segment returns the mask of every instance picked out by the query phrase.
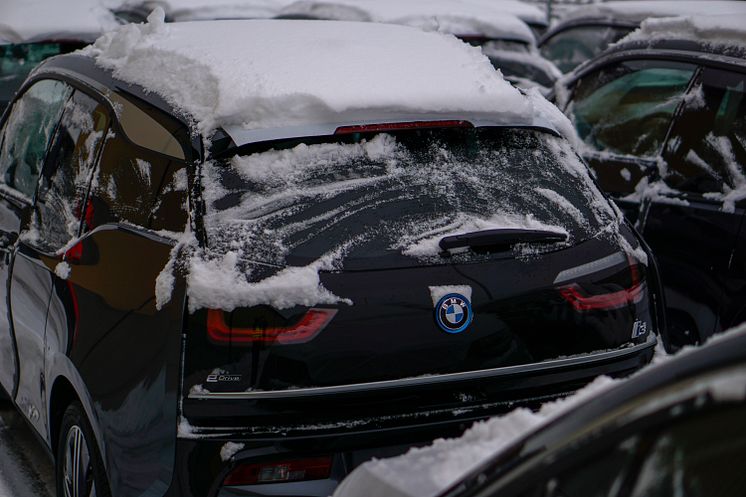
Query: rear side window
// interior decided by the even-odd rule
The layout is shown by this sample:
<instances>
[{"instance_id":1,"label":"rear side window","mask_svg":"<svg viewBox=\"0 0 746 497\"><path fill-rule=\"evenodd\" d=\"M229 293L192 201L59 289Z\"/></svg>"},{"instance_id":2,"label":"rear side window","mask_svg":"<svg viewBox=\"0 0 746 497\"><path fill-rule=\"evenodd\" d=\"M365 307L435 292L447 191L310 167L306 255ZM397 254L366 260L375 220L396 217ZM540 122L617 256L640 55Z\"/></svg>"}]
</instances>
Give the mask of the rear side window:
<instances>
[{"instance_id":1,"label":"rear side window","mask_svg":"<svg viewBox=\"0 0 746 497\"><path fill-rule=\"evenodd\" d=\"M0 152L0 165L4 183L30 198L34 196L39 175L51 138L58 123L64 106L72 91L71 87L61 81L51 80L43 80L34 84L14 105L5 128L3 143Z\"/></svg>"},{"instance_id":2,"label":"rear side window","mask_svg":"<svg viewBox=\"0 0 746 497\"><path fill-rule=\"evenodd\" d=\"M606 66L582 79L578 84L573 95L570 113L579 135L590 148L615 154L643 157L653 157L658 154L670 126L672 118L682 100L696 67L692 65L659 61L628 61Z\"/></svg>"},{"instance_id":3,"label":"rear side window","mask_svg":"<svg viewBox=\"0 0 746 497\"><path fill-rule=\"evenodd\" d=\"M37 217L38 229L41 235L38 246L49 252L54 252L59 250L78 234L81 219L85 214L84 203L91 177L109 121L108 113L103 105L80 91L76 91L66 106L45 165L37 201Z\"/></svg>"},{"instance_id":4,"label":"rear side window","mask_svg":"<svg viewBox=\"0 0 746 497\"><path fill-rule=\"evenodd\" d=\"M148 112L120 96L112 97L117 108L118 130L113 125L106 137L97 171L92 182L89 205L90 213L90 228L109 223L126 223L159 230L182 231L186 223L187 213L187 174L184 151L178 136L185 133L176 122L159 111L148 108Z\"/></svg>"},{"instance_id":5,"label":"rear side window","mask_svg":"<svg viewBox=\"0 0 746 497\"><path fill-rule=\"evenodd\" d=\"M705 194L713 192L727 193L746 184L744 169L746 165L746 74L714 69L706 69L703 74L702 81L695 86L687 97L684 109L675 126L668 142L666 158L668 166L668 174L665 179L669 186L685 192Z\"/></svg>"}]
</instances>

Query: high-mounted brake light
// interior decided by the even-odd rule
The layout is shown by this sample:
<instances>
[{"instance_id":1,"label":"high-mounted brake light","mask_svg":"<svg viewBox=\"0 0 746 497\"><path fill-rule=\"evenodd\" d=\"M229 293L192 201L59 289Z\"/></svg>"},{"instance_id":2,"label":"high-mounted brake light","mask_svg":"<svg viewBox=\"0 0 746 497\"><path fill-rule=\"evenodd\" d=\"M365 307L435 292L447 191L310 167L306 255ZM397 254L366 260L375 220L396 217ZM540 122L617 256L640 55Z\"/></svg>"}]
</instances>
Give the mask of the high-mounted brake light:
<instances>
[{"instance_id":1,"label":"high-mounted brake light","mask_svg":"<svg viewBox=\"0 0 746 497\"><path fill-rule=\"evenodd\" d=\"M330 309L311 308L297 323L284 327L255 327L251 328L231 327L225 321L225 312L221 310L207 310L207 331L209 339L214 342L227 344L256 343L295 344L309 342L323 329L324 329L336 314L338 310Z\"/></svg>"},{"instance_id":2,"label":"high-mounted brake light","mask_svg":"<svg viewBox=\"0 0 746 497\"><path fill-rule=\"evenodd\" d=\"M315 480L328 478L331 472L332 460L331 456L285 461L264 463L240 464L228 474L223 483L227 486L260 484L286 482Z\"/></svg>"},{"instance_id":3,"label":"high-mounted brake light","mask_svg":"<svg viewBox=\"0 0 746 497\"><path fill-rule=\"evenodd\" d=\"M563 286L559 288L560 295L578 311L601 310L606 310L615 309L639 302L644 294L645 284L640 278L637 264L630 260L629 271L630 269L631 283L630 287L609 293L588 295L581 286L576 283Z\"/></svg>"},{"instance_id":4,"label":"high-mounted brake light","mask_svg":"<svg viewBox=\"0 0 746 497\"><path fill-rule=\"evenodd\" d=\"M393 131L417 129L446 128L474 128L473 124L467 121L461 120L436 120L432 121L424 121L404 122L386 123L359 125L344 126L338 127L335 131L336 135L369 132L374 132Z\"/></svg>"}]
</instances>

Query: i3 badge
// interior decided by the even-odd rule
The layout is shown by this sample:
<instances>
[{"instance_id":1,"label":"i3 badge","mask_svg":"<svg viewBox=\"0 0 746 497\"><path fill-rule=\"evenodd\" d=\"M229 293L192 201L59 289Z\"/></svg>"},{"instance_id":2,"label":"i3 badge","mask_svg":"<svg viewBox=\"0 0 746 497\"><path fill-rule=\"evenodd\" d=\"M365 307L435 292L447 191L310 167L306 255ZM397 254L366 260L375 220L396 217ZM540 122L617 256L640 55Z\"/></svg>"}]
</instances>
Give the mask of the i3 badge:
<instances>
[{"instance_id":1,"label":"i3 badge","mask_svg":"<svg viewBox=\"0 0 746 497\"><path fill-rule=\"evenodd\" d=\"M435 308L435 316L437 324L445 331L453 334L462 332L471 324L473 315L471 305L468 299L463 295L456 293L449 293L441 298L438 302Z\"/></svg>"}]
</instances>

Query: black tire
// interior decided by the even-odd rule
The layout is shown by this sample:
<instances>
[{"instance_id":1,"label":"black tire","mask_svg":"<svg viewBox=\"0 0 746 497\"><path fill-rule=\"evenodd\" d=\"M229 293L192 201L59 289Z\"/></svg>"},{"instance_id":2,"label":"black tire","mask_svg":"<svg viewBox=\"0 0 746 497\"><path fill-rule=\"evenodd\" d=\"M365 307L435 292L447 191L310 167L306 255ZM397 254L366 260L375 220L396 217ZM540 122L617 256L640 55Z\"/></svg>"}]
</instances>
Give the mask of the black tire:
<instances>
[{"instance_id":1,"label":"black tire","mask_svg":"<svg viewBox=\"0 0 746 497\"><path fill-rule=\"evenodd\" d=\"M55 471L57 492L58 497L111 497L111 492L94 435L81 404L76 401L69 405L63 416L60 429L57 447ZM78 465L70 464L77 459ZM73 481L77 481L77 487ZM72 477L77 474L77 478Z\"/></svg>"}]
</instances>

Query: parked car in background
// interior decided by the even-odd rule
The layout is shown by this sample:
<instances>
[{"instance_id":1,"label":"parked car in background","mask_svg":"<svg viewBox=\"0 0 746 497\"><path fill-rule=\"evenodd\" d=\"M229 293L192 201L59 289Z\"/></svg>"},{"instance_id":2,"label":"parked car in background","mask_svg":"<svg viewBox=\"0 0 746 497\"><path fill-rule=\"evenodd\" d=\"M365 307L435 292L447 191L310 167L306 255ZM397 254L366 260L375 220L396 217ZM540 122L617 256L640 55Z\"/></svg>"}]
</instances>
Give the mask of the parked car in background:
<instances>
[{"instance_id":1,"label":"parked car in background","mask_svg":"<svg viewBox=\"0 0 746 497\"><path fill-rule=\"evenodd\" d=\"M154 8L159 7L164 9L166 22L178 22L225 19L262 19L271 18L277 15L282 7L292 2L294 0L123 0L111 10L118 16L127 22L144 22Z\"/></svg>"},{"instance_id":2,"label":"parked car in background","mask_svg":"<svg viewBox=\"0 0 746 497\"><path fill-rule=\"evenodd\" d=\"M505 82L479 53L450 38L405 27L370 23L239 21L164 24L164 12L157 8L147 24L122 26L81 53L52 58L34 70L0 123L1 301L7 305L0 319L0 384L56 457L58 495L167 496L301 495L326 497L351 469L371 457L401 453L411 445L461 431L465 424L520 403L529 405L573 391L600 374L625 375L647 364L663 327L655 261L635 232L591 180L588 170L560 132L570 124L536 92L526 95Z\"/></svg>"},{"instance_id":3,"label":"parked car in background","mask_svg":"<svg viewBox=\"0 0 746 497\"><path fill-rule=\"evenodd\" d=\"M659 259L666 294L669 330L674 344L701 342L712 334L746 320L746 267L743 263L746 233L743 229L746 155L746 62L746 31L739 25L741 18L729 16L647 20L640 29L589 63L581 66L558 83L557 101L570 117L586 146L583 155L597 175L598 181L636 225Z\"/></svg>"},{"instance_id":4,"label":"parked car in background","mask_svg":"<svg viewBox=\"0 0 746 497\"><path fill-rule=\"evenodd\" d=\"M113 15L95 0L78 0L69 3L34 0L26 0L17 2L4 2L0 8L0 115L29 73L38 63L49 57L63 53L68 53L83 47L96 39L101 33L118 25Z\"/></svg>"},{"instance_id":5,"label":"parked car in background","mask_svg":"<svg viewBox=\"0 0 746 497\"><path fill-rule=\"evenodd\" d=\"M453 5L472 4L479 5L490 8L495 8L507 14L514 15L529 25L537 38L548 28L549 24L548 18L544 10L521 0L454 0ZM427 3L427 0L414 0Z\"/></svg>"},{"instance_id":6,"label":"parked car in background","mask_svg":"<svg viewBox=\"0 0 746 497\"><path fill-rule=\"evenodd\" d=\"M742 19L746 18L746 3L738 1L709 0L705 1L689 0L636 0L634 1L618 1L600 2L577 6L543 35L539 41L540 50L543 56L554 63L563 73L568 73L582 63L595 57L608 47L639 27L640 23L647 18L656 18L687 15L691 16L721 14L730 15Z\"/></svg>"},{"instance_id":7,"label":"parked car in background","mask_svg":"<svg viewBox=\"0 0 746 497\"><path fill-rule=\"evenodd\" d=\"M404 2L393 0L337 0L331 1L299 0L283 8L277 18L286 19L347 20L381 22L416 27L420 29L454 35L464 41L481 48L496 69L500 69L505 78L521 88L539 87L546 94L562 74L554 65L539 54L533 32L524 21L511 12L512 2L479 3L473 0L456 2L449 0Z\"/></svg>"},{"instance_id":8,"label":"parked car in background","mask_svg":"<svg viewBox=\"0 0 746 497\"><path fill-rule=\"evenodd\" d=\"M460 439L446 440L397 458L366 463L340 485L333 497L426 497L518 497L597 496L620 497L673 495L741 497L746 484L741 462L746 455L746 427L742 421L746 413L746 334L741 327L697 349L687 350L661 364L653 365L623 382L600 382L559 404L545 406L536 414L520 411L476 425ZM530 427L527 431L517 432L518 427Z\"/></svg>"}]
</instances>

